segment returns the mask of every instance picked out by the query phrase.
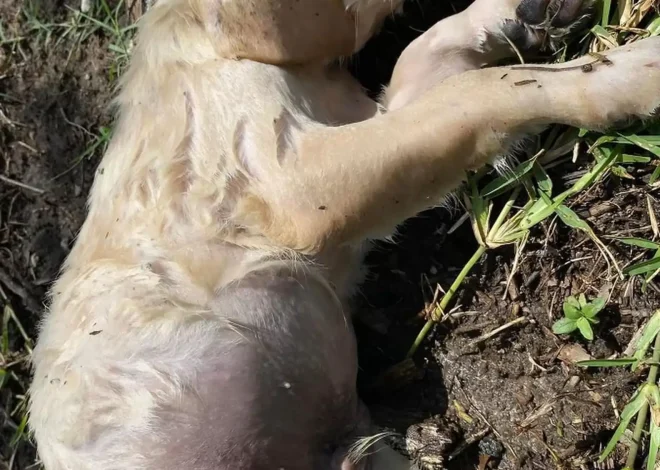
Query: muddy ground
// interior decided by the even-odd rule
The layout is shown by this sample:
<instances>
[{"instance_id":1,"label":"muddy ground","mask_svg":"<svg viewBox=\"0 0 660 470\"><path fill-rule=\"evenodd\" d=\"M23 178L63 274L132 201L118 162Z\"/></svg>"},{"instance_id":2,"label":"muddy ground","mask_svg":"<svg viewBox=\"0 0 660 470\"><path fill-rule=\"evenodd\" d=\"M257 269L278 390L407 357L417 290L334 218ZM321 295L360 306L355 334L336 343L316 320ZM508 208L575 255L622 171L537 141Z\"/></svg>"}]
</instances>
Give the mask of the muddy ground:
<instances>
[{"instance_id":1,"label":"muddy ground","mask_svg":"<svg viewBox=\"0 0 660 470\"><path fill-rule=\"evenodd\" d=\"M623 352L633 335L658 305L658 290L653 283L644 295L638 283L616 282L608 275L606 261L586 236L549 221L533 231L510 289L505 284L513 262L513 248L490 251L471 273L458 296L454 315L434 329L415 359L416 377L380 380L382 373L401 361L423 323L420 313L433 297L437 284L446 289L477 247L469 223L447 233L464 209L430 211L405 224L393 244L379 243L368 260L372 273L356 303L361 316L356 325L360 342L361 388L377 423L404 432L410 426L436 416L442 428L455 430L448 452L463 448L448 465L456 469L478 468L478 444L464 445L485 435L505 446L500 469L621 468L623 449L599 467L592 463L616 425L615 408L619 412L643 378L621 370L583 370L571 365L569 350L577 345L596 358ZM11 304L28 336L34 338L47 291L85 216L85 201L104 142L97 138L113 120L108 107L116 77L115 56L109 49L112 40L100 30L81 40L75 34L61 40L61 30L49 38L28 17L24 0L4 0L0 5L1 32L0 41L0 206L0 305ZM646 196L658 208L647 184L648 168L630 168L634 180L609 179L571 203L574 210L587 219L599 235L652 237ZM375 94L387 80L397 56L406 44L434 22L470 2L410 1L405 16L390 23L351 65L358 77ZM9 371L0 390L0 468L36 469L34 447L25 439L12 446L10 442L20 424L20 404L30 377L24 354L29 346L12 321L5 329L0 366ZM592 343L575 336L559 338L551 332L551 324L561 316L561 303L569 294L610 295L610 301ZM65 21L77 3L53 0L40 0L38 17L49 22ZM556 185L587 166L587 158L552 169ZM474 343L482 335L521 316L526 319L489 339ZM608 242L620 263L628 261L639 252Z\"/></svg>"}]
</instances>

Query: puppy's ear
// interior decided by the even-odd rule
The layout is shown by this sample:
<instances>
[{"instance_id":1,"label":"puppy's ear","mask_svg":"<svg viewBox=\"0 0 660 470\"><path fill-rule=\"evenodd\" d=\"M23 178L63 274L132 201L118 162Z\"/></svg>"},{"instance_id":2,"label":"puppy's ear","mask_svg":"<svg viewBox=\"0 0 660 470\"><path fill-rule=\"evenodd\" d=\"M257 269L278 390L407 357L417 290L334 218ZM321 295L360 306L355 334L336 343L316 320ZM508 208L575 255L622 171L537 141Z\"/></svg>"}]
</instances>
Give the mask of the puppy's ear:
<instances>
[{"instance_id":1,"label":"puppy's ear","mask_svg":"<svg viewBox=\"0 0 660 470\"><path fill-rule=\"evenodd\" d=\"M249 59L261 62L280 65L302 63L324 60L329 60L352 54L356 46L355 29L355 19L342 0L241 0L239 1L220 1L217 13L217 29L222 38L220 47L223 55L239 59Z\"/></svg>"}]
</instances>

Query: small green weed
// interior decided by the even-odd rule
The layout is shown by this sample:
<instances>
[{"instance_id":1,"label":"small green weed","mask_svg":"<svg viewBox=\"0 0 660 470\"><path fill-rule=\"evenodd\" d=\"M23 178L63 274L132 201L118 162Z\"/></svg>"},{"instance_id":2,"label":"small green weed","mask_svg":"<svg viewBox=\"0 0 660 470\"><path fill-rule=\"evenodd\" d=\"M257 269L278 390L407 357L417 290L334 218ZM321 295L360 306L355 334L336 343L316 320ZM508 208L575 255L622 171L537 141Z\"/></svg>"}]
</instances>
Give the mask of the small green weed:
<instances>
[{"instance_id":1,"label":"small green weed","mask_svg":"<svg viewBox=\"0 0 660 470\"><path fill-rule=\"evenodd\" d=\"M598 313L605 307L606 300L600 297L588 302L584 294L581 294L577 297L571 296L566 299L563 305L564 318L560 319L553 325L552 329L555 334L569 334L579 329L580 334L587 340L592 341L594 337L593 330L591 325L600 322L597 318Z\"/></svg>"}]
</instances>

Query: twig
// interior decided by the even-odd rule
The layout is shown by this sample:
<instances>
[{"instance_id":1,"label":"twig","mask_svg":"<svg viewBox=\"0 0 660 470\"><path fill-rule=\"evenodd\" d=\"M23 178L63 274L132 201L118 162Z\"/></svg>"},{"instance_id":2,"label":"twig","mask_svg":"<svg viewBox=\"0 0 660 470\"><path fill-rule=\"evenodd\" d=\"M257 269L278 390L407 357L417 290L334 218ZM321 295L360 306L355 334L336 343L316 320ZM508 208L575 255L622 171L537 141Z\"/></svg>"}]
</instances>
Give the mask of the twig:
<instances>
[{"instance_id":1,"label":"twig","mask_svg":"<svg viewBox=\"0 0 660 470\"><path fill-rule=\"evenodd\" d=\"M31 186L16 180L7 177L3 175L0 175L0 181L3 181L4 183L20 187L34 192L38 194L42 194L46 191L45 190Z\"/></svg>"},{"instance_id":2,"label":"twig","mask_svg":"<svg viewBox=\"0 0 660 470\"><path fill-rule=\"evenodd\" d=\"M475 433L470 435L448 456L447 461L451 461L460 455L463 451L476 442L479 441L492 432L492 430L488 427L487 427Z\"/></svg>"},{"instance_id":3,"label":"twig","mask_svg":"<svg viewBox=\"0 0 660 470\"><path fill-rule=\"evenodd\" d=\"M472 346L487 340L507 329L512 327L520 323L527 321L527 317L520 317L499 327L493 330L492 331L481 336L472 341L468 346Z\"/></svg>"},{"instance_id":4,"label":"twig","mask_svg":"<svg viewBox=\"0 0 660 470\"><path fill-rule=\"evenodd\" d=\"M660 235L660 231L654 209L653 208L651 198L647 193L646 203L647 201L647 208L651 226L654 236L657 237Z\"/></svg>"}]
</instances>

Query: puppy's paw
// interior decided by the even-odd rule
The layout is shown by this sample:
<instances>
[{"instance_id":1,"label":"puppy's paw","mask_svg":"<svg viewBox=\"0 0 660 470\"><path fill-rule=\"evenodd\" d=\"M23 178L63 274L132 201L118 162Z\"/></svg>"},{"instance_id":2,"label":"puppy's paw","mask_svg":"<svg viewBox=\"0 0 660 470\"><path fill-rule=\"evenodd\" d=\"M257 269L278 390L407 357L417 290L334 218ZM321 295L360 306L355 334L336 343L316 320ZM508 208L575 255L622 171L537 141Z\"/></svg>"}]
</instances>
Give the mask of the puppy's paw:
<instances>
[{"instance_id":1,"label":"puppy's paw","mask_svg":"<svg viewBox=\"0 0 660 470\"><path fill-rule=\"evenodd\" d=\"M597 90L598 97L603 101L603 106L608 104L612 107L610 111L612 124L620 122L628 117L635 119L646 119L658 117L660 109L660 37L651 37L606 52L607 58L611 61L611 65L602 68L602 74L593 76L590 85ZM621 114L620 119L616 119L616 114ZM594 109L599 109L601 105L597 105ZM610 93L616 94L610 97Z\"/></svg>"},{"instance_id":2,"label":"puppy's paw","mask_svg":"<svg viewBox=\"0 0 660 470\"><path fill-rule=\"evenodd\" d=\"M556 66L557 81L552 81L548 75L553 72L540 73L536 76L543 80L546 93L552 96L556 114L563 117L559 121L594 130L603 130L621 127L635 120L652 118L660 106L660 37L649 37L624 46L609 50L603 55L604 59L595 60L588 56Z\"/></svg>"},{"instance_id":3,"label":"puppy's paw","mask_svg":"<svg viewBox=\"0 0 660 470\"><path fill-rule=\"evenodd\" d=\"M515 11L515 18L509 19L504 22L501 33L522 50L530 50L548 48L554 49L568 36L573 32L582 29L589 21L594 11L594 0L521 0Z\"/></svg>"}]
</instances>

